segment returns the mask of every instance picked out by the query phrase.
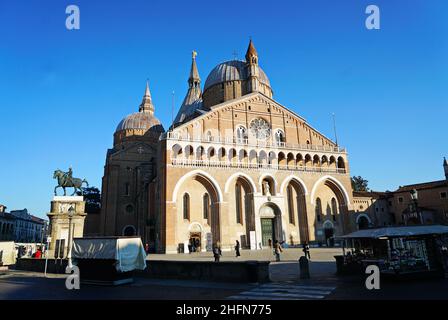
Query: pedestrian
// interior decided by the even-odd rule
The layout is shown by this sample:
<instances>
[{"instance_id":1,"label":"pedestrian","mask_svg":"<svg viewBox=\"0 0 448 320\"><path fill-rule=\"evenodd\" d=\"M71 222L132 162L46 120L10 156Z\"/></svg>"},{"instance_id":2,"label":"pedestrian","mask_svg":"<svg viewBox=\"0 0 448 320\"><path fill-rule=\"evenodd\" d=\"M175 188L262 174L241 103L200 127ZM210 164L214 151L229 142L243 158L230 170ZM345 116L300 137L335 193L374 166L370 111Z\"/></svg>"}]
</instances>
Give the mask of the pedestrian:
<instances>
[{"instance_id":1,"label":"pedestrian","mask_svg":"<svg viewBox=\"0 0 448 320\"><path fill-rule=\"evenodd\" d=\"M149 245L147 242L145 245L145 251L148 256L149 253Z\"/></svg>"},{"instance_id":2,"label":"pedestrian","mask_svg":"<svg viewBox=\"0 0 448 320\"><path fill-rule=\"evenodd\" d=\"M270 239L268 239L268 244L270 249L272 249L272 240Z\"/></svg>"},{"instance_id":3,"label":"pedestrian","mask_svg":"<svg viewBox=\"0 0 448 320\"><path fill-rule=\"evenodd\" d=\"M276 261L279 262L280 260L280 253L283 251L281 246L279 242L277 241L279 240L275 240L274 245L274 254L276 258Z\"/></svg>"},{"instance_id":4,"label":"pedestrian","mask_svg":"<svg viewBox=\"0 0 448 320\"><path fill-rule=\"evenodd\" d=\"M235 250L236 256L237 257L241 256L240 255L240 244L238 240L236 240Z\"/></svg>"},{"instance_id":5,"label":"pedestrian","mask_svg":"<svg viewBox=\"0 0 448 320\"><path fill-rule=\"evenodd\" d=\"M309 259L310 260L311 260L310 255L310 250L309 246L307 242L304 242L303 246L303 250L305 257Z\"/></svg>"},{"instance_id":6,"label":"pedestrian","mask_svg":"<svg viewBox=\"0 0 448 320\"><path fill-rule=\"evenodd\" d=\"M217 244L215 244L215 246L213 248L214 261L216 262L220 262L221 251Z\"/></svg>"}]
</instances>

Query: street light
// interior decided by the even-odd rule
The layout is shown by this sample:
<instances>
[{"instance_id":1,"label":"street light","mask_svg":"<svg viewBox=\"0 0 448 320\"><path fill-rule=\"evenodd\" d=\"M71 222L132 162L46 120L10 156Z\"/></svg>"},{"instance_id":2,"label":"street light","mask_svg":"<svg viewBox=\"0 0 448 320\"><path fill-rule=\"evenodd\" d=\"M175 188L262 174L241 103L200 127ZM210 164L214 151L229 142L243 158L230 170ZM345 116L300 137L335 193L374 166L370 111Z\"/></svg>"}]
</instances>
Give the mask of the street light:
<instances>
[{"instance_id":1,"label":"street light","mask_svg":"<svg viewBox=\"0 0 448 320\"><path fill-rule=\"evenodd\" d=\"M72 268L71 248L72 246L72 226L71 228L72 221L73 215L74 217L75 210L72 205L68 210L69 226L69 230L68 249L67 257L68 261L68 267L71 268Z\"/></svg>"}]
</instances>

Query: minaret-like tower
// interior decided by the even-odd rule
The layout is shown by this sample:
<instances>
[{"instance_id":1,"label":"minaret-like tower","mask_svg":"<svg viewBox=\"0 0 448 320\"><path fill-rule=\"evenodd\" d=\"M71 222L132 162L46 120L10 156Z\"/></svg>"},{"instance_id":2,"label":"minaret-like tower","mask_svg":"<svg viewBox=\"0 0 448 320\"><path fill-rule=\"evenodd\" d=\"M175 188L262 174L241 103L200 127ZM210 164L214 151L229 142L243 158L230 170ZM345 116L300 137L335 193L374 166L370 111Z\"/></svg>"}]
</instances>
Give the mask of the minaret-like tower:
<instances>
[{"instance_id":1,"label":"minaret-like tower","mask_svg":"<svg viewBox=\"0 0 448 320\"><path fill-rule=\"evenodd\" d=\"M448 182L448 162L446 158L444 156L444 160L443 165L446 179Z\"/></svg>"},{"instance_id":2,"label":"minaret-like tower","mask_svg":"<svg viewBox=\"0 0 448 320\"><path fill-rule=\"evenodd\" d=\"M245 56L247 65L248 83L248 93L259 91L259 76L258 59L258 55L253 43L251 39Z\"/></svg>"},{"instance_id":3,"label":"minaret-like tower","mask_svg":"<svg viewBox=\"0 0 448 320\"><path fill-rule=\"evenodd\" d=\"M139 112L149 113L149 114L153 115L154 113L154 105L152 104L151 93L150 95L149 84L147 80L146 86L145 93L143 97L142 102L139 107Z\"/></svg>"},{"instance_id":4,"label":"minaret-like tower","mask_svg":"<svg viewBox=\"0 0 448 320\"><path fill-rule=\"evenodd\" d=\"M196 61L197 52L193 50L192 55L192 60L190 72L189 76L188 81L189 88L176 117L174 120L173 127L182 122L196 112L199 107L201 107L202 102L201 100L202 94L200 85L201 81Z\"/></svg>"},{"instance_id":5,"label":"minaret-like tower","mask_svg":"<svg viewBox=\"0 0 448 320\"><path fill-rule=\"evenodd\" d=\"M193 51L192 54L192 63L189 77L188 81L189 85L189 89L195 91L195 95L198 99L201 95L200 83L201 81L198 70L196 62L197 51Z\"/></svg>"}]
</instances>

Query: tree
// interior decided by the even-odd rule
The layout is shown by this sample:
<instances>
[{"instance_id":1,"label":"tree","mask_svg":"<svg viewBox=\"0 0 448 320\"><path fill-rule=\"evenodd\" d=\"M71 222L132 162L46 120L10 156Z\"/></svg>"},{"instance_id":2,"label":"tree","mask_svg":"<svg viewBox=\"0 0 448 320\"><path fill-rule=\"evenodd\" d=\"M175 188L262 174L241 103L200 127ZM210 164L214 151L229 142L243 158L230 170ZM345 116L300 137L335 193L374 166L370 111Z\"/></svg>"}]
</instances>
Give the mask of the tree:
<instances>
[{"instance_id":1,"label":"tree","mask_svg":"<svg viewBox=\"0 0 448 320\"><path fill-rule=\"evenodd\" d=\"M371 190L368 188L368 180L365 179L360 176L353 176L351 179L352 187L354 191L367 191Z\"/></svg>"},{"instance_id":2,"label":"tree","mask_svg":"<svg viewBox=\"0 0 448 320\"><path fill-rule=\"evenodd\" d=\"M85 202L86 202L85 211L87 214L91 214L100 213L101 207L101 193L99 189L95 187L85 187L87 188L82 188ZM81 195L80 191L77 195Z\"/></svg>"}]
</instances>

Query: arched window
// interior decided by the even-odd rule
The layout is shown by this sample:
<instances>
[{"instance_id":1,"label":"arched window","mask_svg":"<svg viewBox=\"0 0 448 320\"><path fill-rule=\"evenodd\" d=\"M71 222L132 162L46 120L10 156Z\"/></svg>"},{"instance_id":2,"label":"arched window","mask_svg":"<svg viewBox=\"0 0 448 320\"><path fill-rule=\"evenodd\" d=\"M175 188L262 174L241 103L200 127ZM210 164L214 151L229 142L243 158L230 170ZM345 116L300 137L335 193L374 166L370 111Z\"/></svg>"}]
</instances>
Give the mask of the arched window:
<instances>
[{"instance_id":1,"label":"arched window","mask_svg":"<svg viewBox=\"0 0 448 320\"><path fill-rule=\"evenodd\" d=\"M338 207L337 202L335 198L332 198L331 200L332 216L334 221L336 221L336 217L338 213Z\"/></svg>"},{"instance_id":2,"label":"arched window","mask_svg":"<svg viewBox=\"0 0 448 320\"><path fill-rule=\"evenodd\" d=\"M206 141L213 141L213 139L211 131L210 130L206 132Z\"/></svg>"},{"instance_id":3,"label":"arched window","mask_svg":"<svg viewBox=\"0 0 448 320\"><path fill-rule=\"evenodd\" d=\"M317 221L321 221L322 209L322 205L321 200L322 199L318 198L316 200L315 210L315 214L316 214Z\"/></svg>"},{"instance_id":4,"label":"arched window","mask_svg":"<svg viewBox=\"0 0 448 320\"><path fill-rule=\"evenodd\" d=\"M240 143L245 143L245 142L247 138L247 132L245 127L243 126L239 126L237 129L236 134L237 132L237 142Z\"/></svg>"},{"instance_id":5,"label":"arched window","mask_svg":"<svg viewBox=\"0 0 448 320\"><path fill-rule=\"evenodd\" d=\"M293 189L291 185L290 184L287 188L287 194L288 208L289 218L289 222L294 225L295 224L294 211L293 191Z\"/></svg>"},{"instance_id":6,"label":"arched window","mask_svg":"<svg viewBox=\"0 0 448 320\"><path fill-rule=\"evenodd\" d=\"M238 181L235 186L235 196L236 214L236 222L241 224L242 222L242 187L240 183Z\"/></svg>"},{"instance_id":7,"label":"arched window","mask_svg":"<svg viewBox=\"0 0 448 320\"><path fill-rule=\"evenodd\" d=\"M190 197L188 193L185 193L183 197L183 218L189 220L190 218Z\"/></svg>"},{"instance_id":8,"label":"arched window","mask_svg":"<svg viewBox=\"0 0 448 320\"><path fill-rule=\"evenodd\" d=\"M209 218L210 206L210 198L208 193L205 193L203 196L203 217L204 219L208 219Z\"/></svg>"},{"instance_id":9,"label":"arched window","mask_svg":"<svg viewBox=\"0 0 448 320\"><path fill-rule=\"evenodd\" d=\"M281 144L285 142L285 136L283 131L281 130L277 130L275 134L275 141L277 145L283 145Z\"/></svg>"}]
</instances>

